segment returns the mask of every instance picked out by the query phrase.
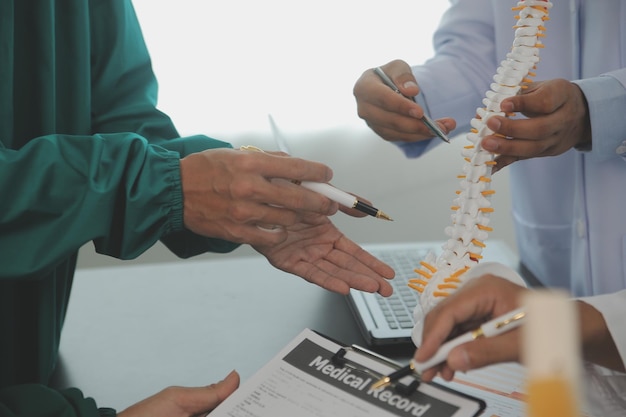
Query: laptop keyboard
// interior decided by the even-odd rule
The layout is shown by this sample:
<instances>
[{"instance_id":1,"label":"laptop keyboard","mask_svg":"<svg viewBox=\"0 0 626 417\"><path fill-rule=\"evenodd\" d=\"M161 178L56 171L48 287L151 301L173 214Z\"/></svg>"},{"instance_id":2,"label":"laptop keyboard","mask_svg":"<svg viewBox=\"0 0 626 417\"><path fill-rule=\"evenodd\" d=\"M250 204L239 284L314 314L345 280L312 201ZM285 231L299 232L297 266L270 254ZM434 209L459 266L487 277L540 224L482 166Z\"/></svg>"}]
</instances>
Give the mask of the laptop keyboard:
<instances>
[{"instance_id":1,"label":"laptop keyboard","mask_svg":"<svg viewBox=\"0 0 626 417\"><path fill-rule=\"evenodd\" d=\"M437 253L440 251L440 246L433 246L432 248L385 251L377 251L375 250L369 251L375 256L392 267L396 272L396 276L390 282L394 289L393 295L387 297L383 297L376 293L376 299L391 329L410 329L414 326L413 311L418 302L418 292L408 287L408 280L418 277L414 271L430 251Z\"/></svg>"}]
</instances>

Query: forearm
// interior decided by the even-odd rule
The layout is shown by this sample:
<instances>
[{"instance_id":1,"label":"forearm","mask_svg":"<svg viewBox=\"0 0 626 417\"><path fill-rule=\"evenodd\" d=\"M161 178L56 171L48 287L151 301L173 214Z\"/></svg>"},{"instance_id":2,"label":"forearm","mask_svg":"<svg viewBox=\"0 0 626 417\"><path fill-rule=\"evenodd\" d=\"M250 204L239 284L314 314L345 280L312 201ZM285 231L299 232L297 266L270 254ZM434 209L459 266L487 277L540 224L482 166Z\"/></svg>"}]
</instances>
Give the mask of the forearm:
<instances>
[{"instance_id":1,"label":"forearm","mask_svg":"<svg viewBox=\"0 0 626 417\"><path fill-rule=\"evenodd\" d=\"M429 116L435 119L446 117L454 118L458 124L453 134L462 134L469 131L469 124L489 87L491 80L489 75L497 65L494 37L494 20L493 11L487 0L454 1L444 15L433 37L433 45L435 49L435 56L429 59L422 65L412 66L412 72L420 88L420 93L416 98L417 102ZM437 140L429 142L397 143L407 157L418 157L440 144Z\"/></svg>"},{"instance_id":2,"label":"forearm","mask_svg":"<svg viewBox=\"0 0 626 417\"><path fill-rule=\"evenodd\" d=\"M186 230L183 223L183 201L180 174L180 157L210 148L229 147L227 143L200 136L166 141L160 146L151 145L142 137L128 133L110 135L78 136L52 135L34 140L19 151L0 149L0 187L5 190L0 208L0 264L4 265L0 277L36 276L42 271L57 263L92 239L98 252L123 259L135 258L161 239L177 256L186 257L209 251L229 252L238 246L232 243L198 236Z\"/></svg>"},{"instance_id":3,"label":"forearm","mask_svg":"<svg viewBox=\"0 0 626 417\"><path fill-rule=\"evenodd\" d=\"M432 118L451 117L458 121L456 133L468 132L470 120L475 116L476 108L481 106L481 102L492 81L491 75L502 57L497 56L494 24L496 18L489 0L452 1L450 7L443 16L437 29L433 36L434 57L428 60L422 65L414 66L412 70L425 100L424 108Z\"/></svg>"},{"instance_id":4,"label":"forearm","mask_svg":"<svg viewBox=\"0 0 626 417\"><path fill-rule=\"evenodd\" d=\"M580 315L583 356L586 360L605 367L623 372L626 370L623 360L626 356L626 335L623 328L623 321L626 297L626 291L621 291L617 293L583 298L578 301Z\"/></svg>"},{"instance_id":5,"label":"forearm","mask_svg":"<svg viewBox=\"0 0 626 417\"><path fill-rule=\"evenodd\" d=\"M612 336L601 313L589 304L578 301L581 324L581 335L583 342L582 346L584 359L595 364L623 372L626 370Z\"/></svg>"},{"instance_id":6,"label":"forearm","mask_svg":"<svg viewBox=\"0 0 626 417\"><path fill-rule=\"evenodd\" d=\"M163 235L181 228L172 217L177 206L182 207L181 196L176 197L176 181L179 181L178 153L148 145L144 139L132 134L117 135L73 136L52 135L36 139L19 150L0 149L0 188L4 190L0 212L0 261L3 277L32 276L56 264L90 240L95 240L100 251L119 257L133 257L145 250Z\"/></svg>"}]
</instances>

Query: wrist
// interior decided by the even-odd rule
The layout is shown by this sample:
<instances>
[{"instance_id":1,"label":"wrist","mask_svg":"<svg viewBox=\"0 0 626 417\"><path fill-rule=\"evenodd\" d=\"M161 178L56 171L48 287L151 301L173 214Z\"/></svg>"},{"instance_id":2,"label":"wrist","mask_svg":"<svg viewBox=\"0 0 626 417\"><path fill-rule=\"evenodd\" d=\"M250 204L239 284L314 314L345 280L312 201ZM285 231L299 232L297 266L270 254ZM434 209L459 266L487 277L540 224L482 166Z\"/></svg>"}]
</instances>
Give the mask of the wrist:
<instances>
[{"instance_id":1,"label":"wrist","mask_svg":"<svg viewBox=\"0 0 626 417\"><path fill-rule=\"evenodd\" d=\"M602 313L593 306L582 301L577 301L578 305L581 336L583 356L585 360L608 368L624 372L624 367L618 350Z\"/></svg>"},{"instance_id":2,"label":"wrist","mask_svg":"<svg viewBox=\"0 0 626 417\"><path fill-rule=\"evenodd\" d=\"M581 127L581 140L575 144L574 148L579 151L583 152L587 152L592 150L592 143L591 124L589 110L589 105L587 101L586 97L582 89L576 83L572 83L576 88L579 94L582 105L580 106L582 126Z\"/></svg>"}]
</instances>

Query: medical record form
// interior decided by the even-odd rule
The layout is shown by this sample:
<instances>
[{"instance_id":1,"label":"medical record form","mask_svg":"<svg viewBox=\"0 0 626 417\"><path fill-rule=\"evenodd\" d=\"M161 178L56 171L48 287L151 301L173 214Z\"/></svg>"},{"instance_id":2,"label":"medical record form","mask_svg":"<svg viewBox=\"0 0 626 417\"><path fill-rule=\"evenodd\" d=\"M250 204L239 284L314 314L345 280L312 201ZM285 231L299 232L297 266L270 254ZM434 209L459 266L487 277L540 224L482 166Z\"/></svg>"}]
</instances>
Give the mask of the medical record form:
<instances>
[{"instance_id":1,"label":"medical record form","mask_svg":"<svg viewBox=\"0 0 626 417\"><path fill-rule=\"evenodd\" d=\"M393 416L440 417L469 417L479 415L485 407L485 401L437 384L422 383L409 376L390 386L374 389L371 385L381 377L395 370L400 366L368 351L354 346L346 347L309 329L305 329L268 363L246 381L229 397L211 413L211 417L335 417Z\"/></svg>"}]
</instances>

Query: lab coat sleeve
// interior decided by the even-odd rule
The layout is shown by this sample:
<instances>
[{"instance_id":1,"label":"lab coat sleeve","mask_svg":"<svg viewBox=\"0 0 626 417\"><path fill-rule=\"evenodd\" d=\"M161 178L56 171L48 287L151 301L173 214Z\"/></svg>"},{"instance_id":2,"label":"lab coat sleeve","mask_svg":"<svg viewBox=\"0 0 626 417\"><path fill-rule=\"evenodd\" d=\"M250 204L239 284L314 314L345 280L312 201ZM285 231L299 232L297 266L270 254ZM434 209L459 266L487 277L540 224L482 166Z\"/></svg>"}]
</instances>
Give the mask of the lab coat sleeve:
<instances>
[{"instance_id":1,"label":"lab coat sleeve","mask_svg":"<svg viewBox=\"0 0 626 417\"><path fill-rule=\"evenodd\" d=\"M615 293L580 298L581 301L591 305L599 311L603 316L620 355L622 362L626 364L626 332L624 329L624 318L626 315L626 289Z\"/></svg>"},{"instance_id":2,"label":"lab coat sleeve","mask_svg":"<svg viewBox=\"0 0 626 417\"><path fill-rule=\"evenodd\" d=\"M449 8L444 14L433 37L433 44L436 54L422 65L411 67L421 91L417 101L431 118L453 117L457 122L457 128L452 135L469 131L469 123L474 116L485 93L489 88L490 78L484 75L494 73L497 64L494 24L494 12L489 0L452 0ZM426 142L404 143L397 143L407 157L418 157L440 143L437 139Z\"/></svg>"},{"instance_id":3,"label":"lab coat sleeve","mask_svg":"<svg viewBox=\"0 0 626 417\"><path fill-rule=\"evenodd\" d=\"M40 384L25 384L12 386L0 389L0 417L20 417L24 416L35 417L47 417L51 416L66 417L97 417L101 415L93 399L83 397L82 392L75 388L59 391L54 390ZM115 416L115 411L107 408L108 414L102 410L102 415Z\"/></svg>"},{"instance_id":4,"label":"lab coat sleeve","mask_svg":"<svg viewBox=\"0 0 626 417\"><path fill-rule=\"evenodd\" d=\"M592 142L591 155L601 160L619 156L626 161L626 119L624 115L626 111L626 68L596 77L575 81L584 93L588 106L592 132Z\"/></svg>"}]
</instances>

